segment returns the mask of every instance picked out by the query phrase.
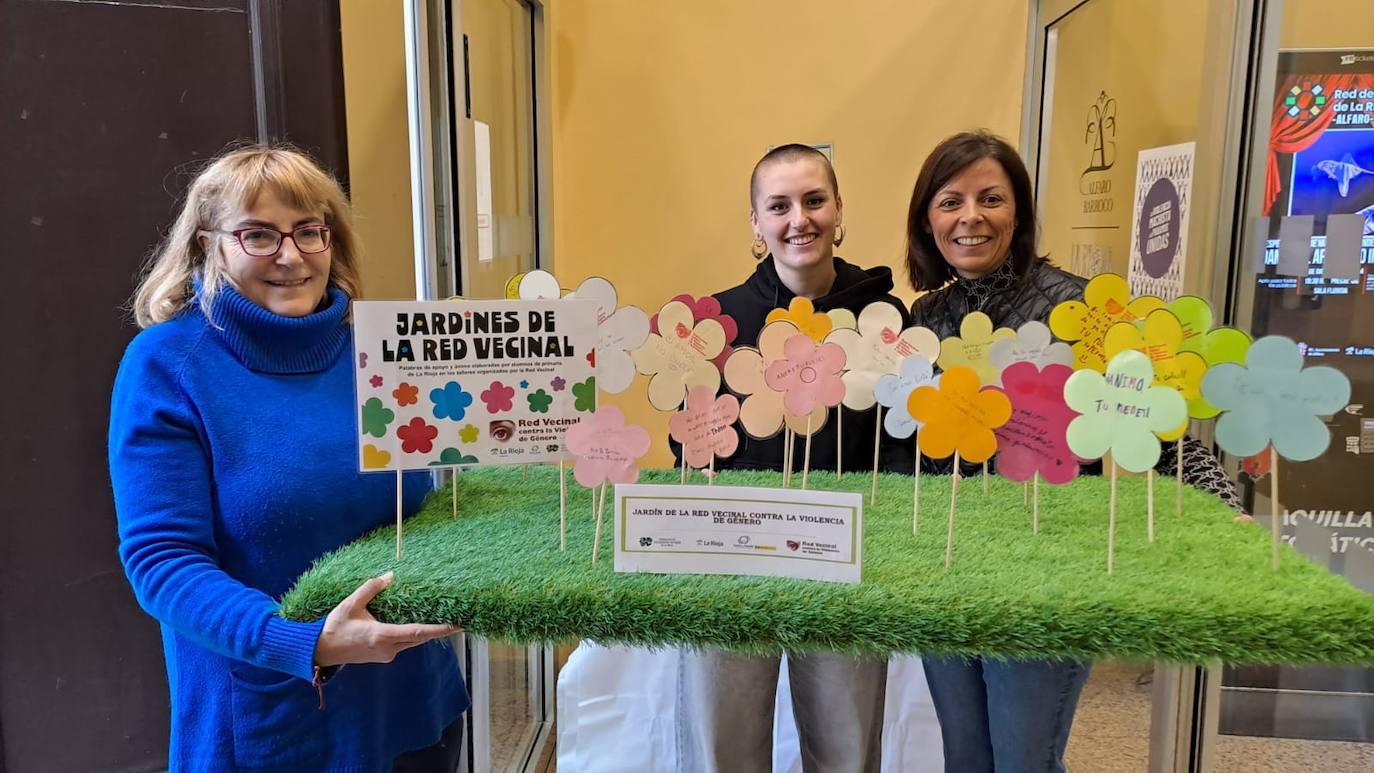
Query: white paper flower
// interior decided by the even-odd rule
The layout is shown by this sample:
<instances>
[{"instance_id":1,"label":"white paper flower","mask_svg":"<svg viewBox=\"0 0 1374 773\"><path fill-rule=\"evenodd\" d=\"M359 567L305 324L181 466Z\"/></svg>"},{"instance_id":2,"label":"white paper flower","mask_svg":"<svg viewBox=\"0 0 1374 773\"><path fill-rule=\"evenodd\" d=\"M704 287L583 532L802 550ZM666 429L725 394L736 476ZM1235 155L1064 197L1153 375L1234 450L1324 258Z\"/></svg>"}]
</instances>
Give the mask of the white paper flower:
<instances>
[{"instance_id":1,"label":"white paper flower","mask_svg":"<svg viewBox=\"0 0 1374 773\"><path fill-rule=\"evenodd\" d=\"M508 280L505 290L507 300L548 300L557 299L563 296L559 281L552 273L539 269L517 274Z\"/></svg>"},{"instance_id":2,"label":"white paper flower","mask_svg":"<svg viewBox=\"0 0 1374 773\"><path fill-rule=\"evenodd\" d=\"M902 328L902 312L886 301L877 301L866 306L857 317L857 329L841 328L833 331L825 338L826 342L839 344L846 354L848 371L843 376L846 389L843 404L852 410L860 411L870 409L875 403L874 390L876 382L883 374L896 374L903 360L914 355L919 355L933 362L940 353L940 341L932 331L923 327Z\"/></svg>"},{"instance_id":3,"label":"white paper flower","mask_svg":"<svg viewBox=\"0 0 1374 773\"><path fill-rule=\"evenodd\" d=\"M1024 361L1034 363L1040 370L1051 364L1073 365L1073 350L1069 344L1054 340L1049 327L1038 321L1029 321L1018 328L1014 337L997 340L991 344L987 358L995 368L997 376L994 384L1001 384L1001 371L1015 362Z\"/></svg>"},{"instance_id":4,"label":"white paper flower","mask_svg":"<svg viewBox=\"0 0 1374 773\"><path fill-rule=\"evenodd\" d=\"M633 382L636 370L634 361L630 353L642 346L649 335L649 319L644 311L634 306L617 307L617 291L607 279L600 277L589 277L580 284L576 290L568 295L567 299L591 300L597 302L598 341L593 358L598 388L605 392L615 394L625 391Z\"/></svg>"}]
</instances>

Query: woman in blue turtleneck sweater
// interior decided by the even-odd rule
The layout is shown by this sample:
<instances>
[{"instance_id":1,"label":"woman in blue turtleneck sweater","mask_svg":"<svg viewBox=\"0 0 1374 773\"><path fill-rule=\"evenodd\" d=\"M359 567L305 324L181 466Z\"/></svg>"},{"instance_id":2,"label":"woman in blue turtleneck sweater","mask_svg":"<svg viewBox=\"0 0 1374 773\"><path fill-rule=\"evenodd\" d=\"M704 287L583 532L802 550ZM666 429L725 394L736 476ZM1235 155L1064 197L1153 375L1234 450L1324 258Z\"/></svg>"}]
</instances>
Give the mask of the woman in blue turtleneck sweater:
<instances>
[{"instance_id":1,"label":"woman in blue turtleneck sweater","mask_svg":"<svg viewBox=\"0 0 1374 773\"><path fill-rule=\"evenodd\" d=\"M364 583L324 619L301 624L278 617L276 600L314 560L394 518L394 483L388 476L363 476L356 470L349 300L358 295L358 246L339 184L306 157L292 149L252 147L229 152L209 165L191 185L185 204L134 297L134 312L142 331L127 348L114 388L109 451L124 567L142 606L161 623L172 700L170 770L377 771L452 771L457 762L467 695L452 652L439 641L458 629L440 625L386 625L371 618L366 604L389 585L390 574ZM427 487L423 473L405 476L405 509L413 513Z\"/></svg>"}]
</instances>

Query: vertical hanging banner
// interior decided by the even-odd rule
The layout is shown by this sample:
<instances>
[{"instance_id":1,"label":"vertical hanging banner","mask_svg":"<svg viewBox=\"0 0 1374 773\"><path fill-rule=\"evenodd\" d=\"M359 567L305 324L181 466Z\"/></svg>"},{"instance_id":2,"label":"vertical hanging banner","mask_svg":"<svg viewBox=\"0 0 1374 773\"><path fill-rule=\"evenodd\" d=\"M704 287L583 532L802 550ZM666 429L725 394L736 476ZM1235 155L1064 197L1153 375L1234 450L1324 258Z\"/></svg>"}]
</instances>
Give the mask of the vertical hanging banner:
<instances>
[{"instance_id":1,"label":"vertical hanging banner","mask_svg":"<svg viewBox=\"0 0 1374 773\"><path fill-rule=\"evenodd\" d=\"M1182 294L1195 150L1195 142L1141 150L1138 154L1128 276L1132 296L1152 295L1170 301Z\"/></svg>"},{"instance_id":2,"label":"vertical hanging banner","mask_svg":"<svg viewBox=\"0 0 1374 773\"><path fill-rule=\"evenodd\" d=\"M359 466L362 471L417 469L436 466L543 462L563 459L565 432L597 409L593 351L597 342L597 303L589 300L498 300L419 302L359 301L353 304L355 385L358 410Z\"/></svg>"}]
</instances>

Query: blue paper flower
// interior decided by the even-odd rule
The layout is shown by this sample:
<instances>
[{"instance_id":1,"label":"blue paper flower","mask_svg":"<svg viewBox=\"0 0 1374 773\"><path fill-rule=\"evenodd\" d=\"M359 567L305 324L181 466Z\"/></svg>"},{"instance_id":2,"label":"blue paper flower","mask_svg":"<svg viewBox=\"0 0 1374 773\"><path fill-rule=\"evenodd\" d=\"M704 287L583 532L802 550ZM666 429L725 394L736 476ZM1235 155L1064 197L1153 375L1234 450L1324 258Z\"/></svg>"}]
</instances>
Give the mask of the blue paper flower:
<instances>
[{"instance_id":1,"label":"blue paper flower","mask_svg":"<svg viewBox=\"0 0 1374 773\"><path fill-rule=\"evenodd\" d=\"M920 353L907 356L900 365L900 374L884 374L877 379L874 390L876 402L889 410L884 416L883 425L888 435L899 439L910 438L921 424L911 416L907 404L909 395L921 386L938 384L938 376L934 376L931 362Z\"/></svg>"},{"instance_id":2,"label":"blue paper flower","mask_svg":"<svg viewBox=\"0 0 1374 773\"><path fill-rule=\"evenodd\" d=\"M1246 353L1245 364L1224 363L1213 366L1202 379L1203 398L1224 412L1216 424L1216 441L1227 452L1246 458L1260 452L1271 442L1278 455L1293 461L1306 461L1321 455L1329 445L1330 432L1319 417L1337 412L1349 402L1351 390L1348 378L1338 370L1326 366L1303 368L1303 357L1296 343L1284 336L1267 336L1254 342Z\"/></svg>"}]
</instances>

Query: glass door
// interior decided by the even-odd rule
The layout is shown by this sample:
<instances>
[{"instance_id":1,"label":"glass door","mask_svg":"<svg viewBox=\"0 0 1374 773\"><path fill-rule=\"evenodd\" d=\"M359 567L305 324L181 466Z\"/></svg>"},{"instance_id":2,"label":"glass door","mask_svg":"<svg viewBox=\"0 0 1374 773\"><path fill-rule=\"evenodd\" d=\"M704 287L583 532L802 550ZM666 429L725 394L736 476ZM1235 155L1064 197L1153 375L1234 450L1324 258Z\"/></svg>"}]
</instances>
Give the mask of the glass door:
<instances>
[{"instance_id":1,"label":"glass door","mask_svg":"<svg viewBox=\"0 0 1374 773\"><path fill-rule=\"evenodd\" d=\"M1132 278L1133 214L1151 157L1165 150L1187 159L1192 189L1180 191L1188 215L1177 239L1181 246L1165 273L1168 292L1152 287L1151 294L1203 296L1219 309L1226 308L1226 266L1229 260L1230 203L1233 199L1251 16L1249 5L1229 0L1044 0L1034 5L1022 150L1035 177L1042 231L1040 249L1058 266L1085 277L1109 271ZM1103 771L1196 770L1191 731L1194 699L1205 691L1209 674L1204 670L1140 662L1098 661L1083 696L1065 756L1070 769Z\"/></svg>"},{"instance_id":2,"label":"glass door","mask_svg":"<svg viewBox=\"0 0 1374 773\"><path fill-rule=\"evenodd\" d=\"M508 278L541 265L540 209L542 201L536 101L542 57L542 5L519 0L406 0L407 77L418 284L421 297L502 298ZM462 769L471 773L521 773L544 770L552 753L554 670L552 647L517 645L463 635L459 651L473 699Z\"/></svg>"},{"instance_id":3,"label":"glass door","mask_svg":"<svg viewBox=\"0 0 1374 773\"><path fill-rule=\"evenodd\" d=\"M1367 591L1374 592L1374 327L1374 152L1374 11L1366 0L1306 0L1268 3L1255 78L1239 219L1244 224L1232 270L1234 317L1256 335L1281 334L1298 341L1307 365L1332 364L1352 380L1351 406L1324 419L1332 434L1331 447L1315 461L1291 464L1281 460L1277 472L1282 483L1277 504L1285 542ZM1218 770L1288 770L1361 771L1374 769L1374 669L1245 667L1225 669L1218 697L1219 721L1214 758ZM1268 527L1271 471L1247 463L1243 480L1248 502Z\"/></svg>"}]
</instances>

